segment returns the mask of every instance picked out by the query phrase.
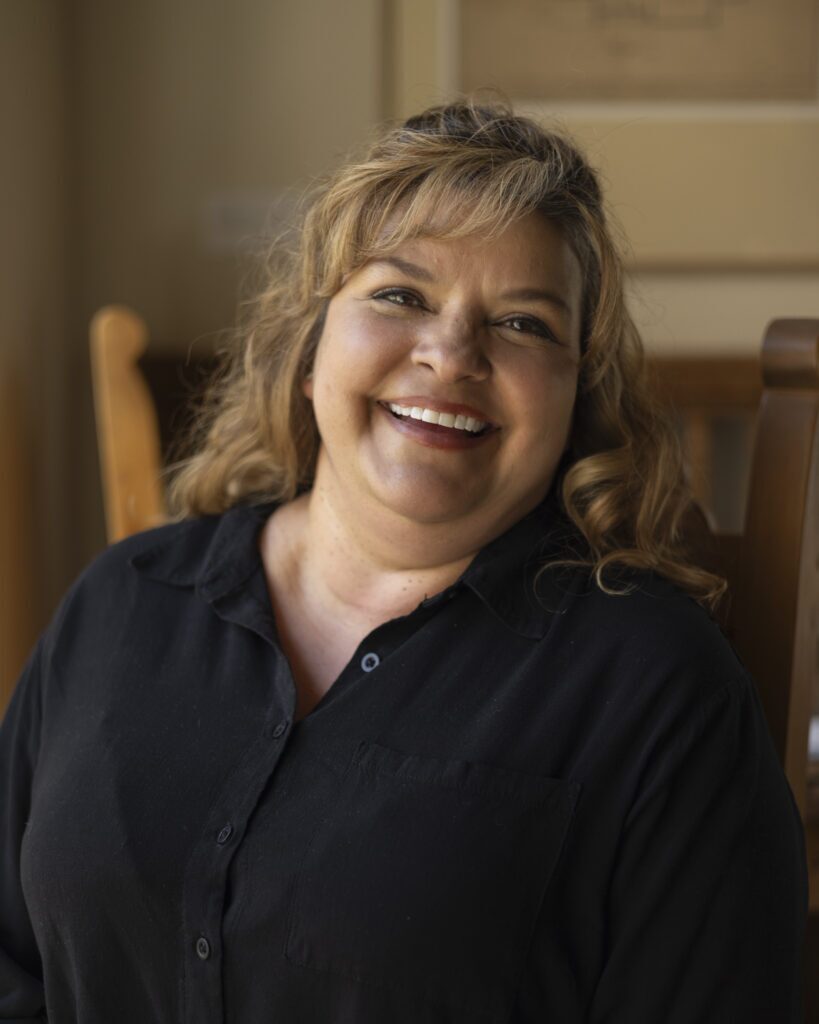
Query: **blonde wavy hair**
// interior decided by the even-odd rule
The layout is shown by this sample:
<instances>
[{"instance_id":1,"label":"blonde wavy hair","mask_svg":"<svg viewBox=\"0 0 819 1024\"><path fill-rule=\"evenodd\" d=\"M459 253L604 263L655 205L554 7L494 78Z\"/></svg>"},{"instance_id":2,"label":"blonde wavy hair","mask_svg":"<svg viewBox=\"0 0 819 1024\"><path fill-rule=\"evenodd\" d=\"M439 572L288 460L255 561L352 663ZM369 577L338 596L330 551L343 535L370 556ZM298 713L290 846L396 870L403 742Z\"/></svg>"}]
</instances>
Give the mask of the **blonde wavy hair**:
<instances>
[{"instance_id":1,"label":"blonde wavy hair","mask_svg":"<svg viewBox=\"0 0 819 1024\"><path fill-rule=\"evenodd\" d=\"M586 550L562 561L588 565L601 589L618 593L604 577L611 567L653 570L678 584L698 601L712 608L726 587L723 580L692 563L685 550L683 524L692 507L675 432L653 393L640 338L625 305L622 262L609 227L596 174L574 144L562 133L546 129L501 104L482 105L468 101L432 108L385 132L358 161L344 166L318 187L304 217L295 251L272 260L267 280L212 383L194 423L195 453L175 465L168 498L177 517L221 513L237 503L290 500L312 485L319 440L311 405L301 386L311 370L328 303L348 275L370 259L420 235L442 238L497 235L515 220L537 211L559 227L578 258L584 279L580 368L571 443L554 484L565 512L585 539Z\"/></svg>"}]
</instances>

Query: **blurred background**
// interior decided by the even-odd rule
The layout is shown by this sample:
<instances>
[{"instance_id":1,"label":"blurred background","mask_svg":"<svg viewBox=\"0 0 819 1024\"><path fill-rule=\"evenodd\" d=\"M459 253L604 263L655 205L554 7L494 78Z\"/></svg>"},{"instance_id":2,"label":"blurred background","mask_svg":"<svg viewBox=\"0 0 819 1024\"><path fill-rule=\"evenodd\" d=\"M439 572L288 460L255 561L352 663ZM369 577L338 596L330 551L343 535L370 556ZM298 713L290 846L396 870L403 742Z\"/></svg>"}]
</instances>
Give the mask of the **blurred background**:
<instances>
[{"instance_id":1,"label":"blurred background","mask_svg":"<svg viewBox=\"0 0 819 1024\"><path fill-rule=\"evenodd\" d=\"M3 227L0 240L0 682L8 689L32 643L72 579L106 543L88 355L88 321L103 304L127 303L146 320L155 354L207 353L233 323L266 239L286 227L306 186L366 140L377 124L476 88L498 89L522 111L555 120L576 134L603 175L614 214L628 240L629 298L650 352L659 358L688 359L707 377L709 359L744 368L757 357L765 325L775 316L817 316L819 310L819 5L814 0L328 0L0 0L0 177ZM753 421L726 418L714 442L725 447L714 487L729 481L720 514L730 520L742 505L741 459Z\"/></svg>"}]
</instances>

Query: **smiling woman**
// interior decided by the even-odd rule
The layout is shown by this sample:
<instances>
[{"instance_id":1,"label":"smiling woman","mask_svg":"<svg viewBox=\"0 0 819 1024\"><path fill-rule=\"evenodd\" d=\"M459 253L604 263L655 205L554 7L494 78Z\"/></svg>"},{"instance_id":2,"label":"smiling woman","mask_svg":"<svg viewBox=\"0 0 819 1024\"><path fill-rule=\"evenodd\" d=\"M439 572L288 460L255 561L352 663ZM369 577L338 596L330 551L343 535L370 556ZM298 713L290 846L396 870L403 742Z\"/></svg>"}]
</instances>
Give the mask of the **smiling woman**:
<instances>
[{"instance_id":1,"label":"smiling woman","mask_svg":"<svg viewBox=\"0 0 819 1024\"><path fill-rule=\"evenodd\" d=\"M179 520L111 547L77 581L32 655L3 726L0 909L0 1017L111 1024L298 1021L302 1024L535 1024L764 1024L800 1021L800 952L808 899L802 825L769 736L753 683L708 612L724 585L688 558L680 535L689 500L674 436L651 396L595 174L570 141L502 108L460 103L427 111L385 132L366 154L318 187L292 259L277 262L202 411L198 451L178 467L173 490Z\"/></svg>"},{"instance_id":2,"label":"smiling woman","mask_svg":"<svg viewBox=\"0 0 819 1024\"><path fill-rule=\"evenodd\" d=\"M244 498L289 501L312 486L320 448L317 421L304 388L332 301L353 274L378 274L382 302L428 314L420 289L435 283L437 263L450 243L482 248L486 259L503 237L508 257L516 231L529 243L516 257L518 279L494 290L510 302L502 315L508 334L575 345L579 360L570 439L557 484L565 512L582 534L584 552L602 589L616 589L616 578L607 579L607 566L654 568L711 608L724 592L724 582L692 563L685 553L681 526L690 504L676 437L650 390L640 340L624 304L621 261L612 240L596 175L571 141L507 110L466 105L430 110L385 133L358 162L347 165L319 187L305 219L298 250L290 262L276 254L269 279L224 366L197 429L204 441L199 454L182 465L172 484L173 503L184 515L222 512ZM410 257L421 248L430 251L428 267Z\"/></svg>"}]
</instances>

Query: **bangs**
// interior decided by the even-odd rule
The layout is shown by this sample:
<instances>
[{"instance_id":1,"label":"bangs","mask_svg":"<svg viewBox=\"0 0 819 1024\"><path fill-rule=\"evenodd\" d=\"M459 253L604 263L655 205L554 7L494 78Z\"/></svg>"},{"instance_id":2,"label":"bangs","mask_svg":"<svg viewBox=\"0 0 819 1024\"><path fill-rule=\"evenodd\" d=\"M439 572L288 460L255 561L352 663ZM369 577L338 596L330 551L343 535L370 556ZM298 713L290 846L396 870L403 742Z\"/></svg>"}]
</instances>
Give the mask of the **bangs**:
<instances>
[{"instance_id":1,"label":"bangs","mask_svg":"<svg viewBox=\"0 0 819 1024\"><path fill-rule=\"evenodd\" d=\"M414 163L409 173L372 182L372 186L360 199L360 207L336 225L336 239L327 238L328 247L335 250L335 281L327 283L333 291L342 279L371 259L392 252L405 241L423 236L446 240L478 234L487 239L495 238L517 220L538 209L548 214L544 200L549 185L542 165L529 158L522 158L506 164L490 164L484 155L466 161L462 152L456 160L421 169Z\"/></svg>"}]
</instances>

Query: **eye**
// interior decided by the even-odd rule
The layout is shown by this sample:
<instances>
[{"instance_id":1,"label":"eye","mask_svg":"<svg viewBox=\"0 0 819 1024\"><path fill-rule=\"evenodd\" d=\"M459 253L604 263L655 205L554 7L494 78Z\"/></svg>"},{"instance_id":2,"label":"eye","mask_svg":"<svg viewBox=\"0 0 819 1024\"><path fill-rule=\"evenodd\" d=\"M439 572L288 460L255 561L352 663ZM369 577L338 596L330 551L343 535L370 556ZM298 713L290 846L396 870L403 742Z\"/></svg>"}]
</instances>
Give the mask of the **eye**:
<instances>
[{"instance_id":1,"label":"eye","mask_svg":"<svg viewBox=\"0 0 819 1024\"><path fill-rule=\"evenodd\" d=\"M385 301L393 305L400 307L410 307L423 308L423 302L417 294L405 288L392 287L379 290L372 295L372 299Z\"/></svg>"},{"instance_id":2,"label":"eye","mask_svg":"<svg viewBox=\"0 0 819 1024\"><path fill-rule=\"evenodd\" d=\"M553 331L537 318L519 315L517 316L512 316L500 322L499 326L510 328L513 332L523 334L533 335L537 337L552 341L556 343L560 343Z\"/></svg>"}]
</instances>

